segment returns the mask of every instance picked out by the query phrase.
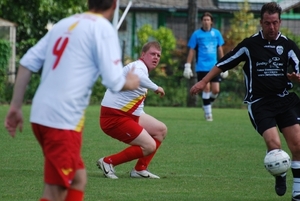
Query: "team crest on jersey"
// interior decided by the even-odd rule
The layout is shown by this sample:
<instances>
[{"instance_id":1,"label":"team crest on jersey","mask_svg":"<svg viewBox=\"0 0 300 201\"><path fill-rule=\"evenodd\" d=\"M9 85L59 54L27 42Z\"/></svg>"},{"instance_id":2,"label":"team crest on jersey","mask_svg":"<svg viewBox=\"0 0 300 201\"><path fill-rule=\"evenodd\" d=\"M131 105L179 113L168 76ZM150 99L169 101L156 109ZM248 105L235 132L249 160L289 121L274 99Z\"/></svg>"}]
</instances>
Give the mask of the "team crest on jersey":
<instances>
[{"instance_id":1,"label":"team crest on jersey","mask_svg":"<svg viewBox=\"0 0 300 201\"><path fill-rule=\"evenodd\" d=\"M277 52L280 56L283 52L283 46L277 46L276 49Z\"/></svg>"},{"instance_id":2,"label":"team crest on jersey","mask_svg":"<svg viewBox=\"0 0 300 201\"><path fill-rule=\"evenodd\" d=\"M215 33L212 29L211 34L211 36L215 36Z\"/></svg>"}]
</instances>

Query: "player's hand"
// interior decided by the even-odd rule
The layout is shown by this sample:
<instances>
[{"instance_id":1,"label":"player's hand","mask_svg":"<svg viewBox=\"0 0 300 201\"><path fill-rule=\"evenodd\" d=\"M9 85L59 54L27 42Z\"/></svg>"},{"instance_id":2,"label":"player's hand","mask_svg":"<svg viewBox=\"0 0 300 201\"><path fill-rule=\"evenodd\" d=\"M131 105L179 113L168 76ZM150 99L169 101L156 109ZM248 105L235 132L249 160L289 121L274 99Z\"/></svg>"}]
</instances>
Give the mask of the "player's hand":
<instances>
[{"instance_id":1,"label":"player's hand","mask_svg":"<svg viewBox=\"0 0 300 201\"><path fill-rule=\"evenodd\" d=\"M163 97L165 94L164 89L162 87L158 87L158 88L155 92L155 93L160 95L160 97Z\"/></svg>"},{"instance_id":2,"label":"player's hand","mask_svg":"<svg viewBox=\"0 0 300 201\"><path fill-rule=\"evenodd\" d=\"M11 106L5 119L4 125L6 129L12 137L15 137L16 133L16 131L18 128L20 132L22 132L23 126L23 117L21 109L18 109Z\"/></svg>"},{"instance_id":3,"label":"player's hand","mask_svg":"<svg viewBox=\"0 0 300 201\"><path fill-rule=\"evenodd\" d=\"M126 77L126 81L124 85L122 90L134 90L138 88L140 84L140 80L138 76L134 72L134 67L127 73Z\"/></svg>"},{"instance_id":4,"label":"player's hand","mask_svg":"<svg viewBox=\"0 0 300 201\"><path fill-rule=\"evenodd\" d=\"M288 80L289 79L292 81L296 82L300 82L300 74L296 74L295 72L291 73L287 73Z\"/></svg>"},{"instance_id":5,"label":"player's hand","mask_svg":"<svg viewBox=\"0 0 300 201\"><path fill-rule=\"evenodd\" d=\"M202 80L196 83L196 84L191 87L190 92L191 95L195 95L202 91L203 91L203 90L205 87L207 83L206 83Z\"/></svg>"},{"instance_id":6,"label":"player's hand","mask_svg":"<svg viewBox=\"0 0 300 201\"><path fill-rule=\"evenodd\" d=\"M191 68L191 64L190 63L186 63L184 66L184 70L183 75L185 78L190 79L192 76L193 78L193 73Z\"/></svg>"}]
</instances>

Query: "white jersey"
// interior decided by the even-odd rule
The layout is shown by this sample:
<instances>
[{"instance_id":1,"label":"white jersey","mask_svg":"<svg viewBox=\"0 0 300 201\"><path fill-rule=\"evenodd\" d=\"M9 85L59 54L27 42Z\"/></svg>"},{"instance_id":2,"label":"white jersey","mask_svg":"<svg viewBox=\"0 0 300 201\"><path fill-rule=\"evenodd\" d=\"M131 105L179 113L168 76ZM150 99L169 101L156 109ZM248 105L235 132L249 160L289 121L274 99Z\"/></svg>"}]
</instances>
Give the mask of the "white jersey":
<instances>
[{"instance_id":1,"label":"white jersey","mask_svg":"<svg viewBox=\"0 0 300 201\"><path fill-rule=\"evenodd\" d=\"M124 85L125 81L125 77L123 74L123 66L121 60L121 56L119 40L116 31L108 20L100 15L87 12L88 13L77 14L61 20L34 46L21 59L20 64L33 72L38 72L43 65L42 72L41 81L33 100L30 119L31 122L55 128L81 131L84 123L84 112L89 103L92 87L100 75L102 78L102 84L114 92L120 91Z\"/></svg>"},{"instance_id":2,"label":"white jersey","mask_svg":"<svg viewBox=\"0 0 300 201\"><path fill-rule=\"evenodd\" d=\"M148 69L142 60L138 60L129 64L124 67L124 74L127 74L134 67L134 73L138 75L140 79L140 85L138 89L134 90L126 91L122 91L117 93L113 93L110 89L106 90L104 97L100 105L107 107L121 110L122 111L127 112L136 116L140 116L143 112L144 102L148 89L154 91L158 90L158 86L149 79Z\"/></svg>"}]
</instances>

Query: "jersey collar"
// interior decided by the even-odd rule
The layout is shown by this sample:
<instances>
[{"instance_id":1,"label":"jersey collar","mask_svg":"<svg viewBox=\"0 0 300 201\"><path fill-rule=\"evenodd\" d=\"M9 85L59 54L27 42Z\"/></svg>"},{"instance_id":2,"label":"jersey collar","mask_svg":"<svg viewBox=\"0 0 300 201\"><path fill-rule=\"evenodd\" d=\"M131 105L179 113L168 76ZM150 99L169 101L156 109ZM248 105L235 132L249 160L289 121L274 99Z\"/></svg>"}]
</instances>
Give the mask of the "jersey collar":
<instances>
[{"instance_id":1,"label":"jersey collar","mask_svg":"<svg viewBox=\"0 0 300 201\"><path fill-rule=\"evenodd\" d=\"M261 29L259 32L263 40L264 38L265 40L263 33L263 31ZM281 36L281 32L278 32L278 34L275 40L276 40Z\"/></svg>"}]
</instances>

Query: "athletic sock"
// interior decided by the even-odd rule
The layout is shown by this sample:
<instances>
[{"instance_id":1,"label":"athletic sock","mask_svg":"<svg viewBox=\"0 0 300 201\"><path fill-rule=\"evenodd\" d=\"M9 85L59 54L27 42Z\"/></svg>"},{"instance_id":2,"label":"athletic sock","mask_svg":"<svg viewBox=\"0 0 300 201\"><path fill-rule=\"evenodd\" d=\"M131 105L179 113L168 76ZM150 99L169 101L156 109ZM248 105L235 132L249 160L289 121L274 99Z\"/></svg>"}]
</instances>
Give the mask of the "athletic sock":
<instances>
[{"instance_id":1,"label":"athletic sock","mask_svg":"<svg viewBox=\"0 0 300 201\"><path fill-rule=\"evenodd\" d=\"M65 201L83 201L84 192L83 194L83 192L79 190L73 189L69 188L71 189L68 189L68 191Z\"/></svg>"},{"instance_id":2,"label":"athletic sock","mask_svg":"<svg viewBox=\"0 0 300 201\"><path fill-rule=\"evenodd\" d=\"M157 150L161 144L161 142L156 139L154 139L156 143L156 150L154 152L147 156L145 156L141 158L139 158L135 167L135 170L139 171L146 170L148 168L148 164L149 165Z\"/></svg>"},{"instance_id":3,"label":"athletic sock","mask_svg":"<svg viewBox=\"0 0 300 201\"><path fill-rule=\"evenodd\" d=\"M203 108L206 115L211 115L212 113L212 109L211 105L204 105Z\"/></svg>"},{"instance_id":4,"label":"athletic sock","mask_svg":"<svg viewBox=\"0 0 300 201\"><path fill-rule=\"evenodd\" d=\"M135 159L137 159L143 157L143 152L140 146L131 146L116 154L111 155L104 158L104 162L110 164L111 164L114 166L116 166L123 163L131 161Z\"/></svg>"},{"instance_id":5,"label":"athletic sock","mask_svg":"<svg viewBox=\"0 0 300 201\"><path fill-rule=\"evenodd\" d=\"M292 193L293 191L293 197L298 196L296 195L300 195L300 161L292 161L291 166L291 168L293 176L293 188Z\"/></svg>"},{"instance_id":6,"label":"athletic sock","mask_svg":"<svg viewBox=\"0 0 300 201\"><path fill-rule=\"evenodd\" d=\"M213 103L218 96L218 94L215 94L211 93L210 96L210 102Z\"/></svg>"}]
</instances>

